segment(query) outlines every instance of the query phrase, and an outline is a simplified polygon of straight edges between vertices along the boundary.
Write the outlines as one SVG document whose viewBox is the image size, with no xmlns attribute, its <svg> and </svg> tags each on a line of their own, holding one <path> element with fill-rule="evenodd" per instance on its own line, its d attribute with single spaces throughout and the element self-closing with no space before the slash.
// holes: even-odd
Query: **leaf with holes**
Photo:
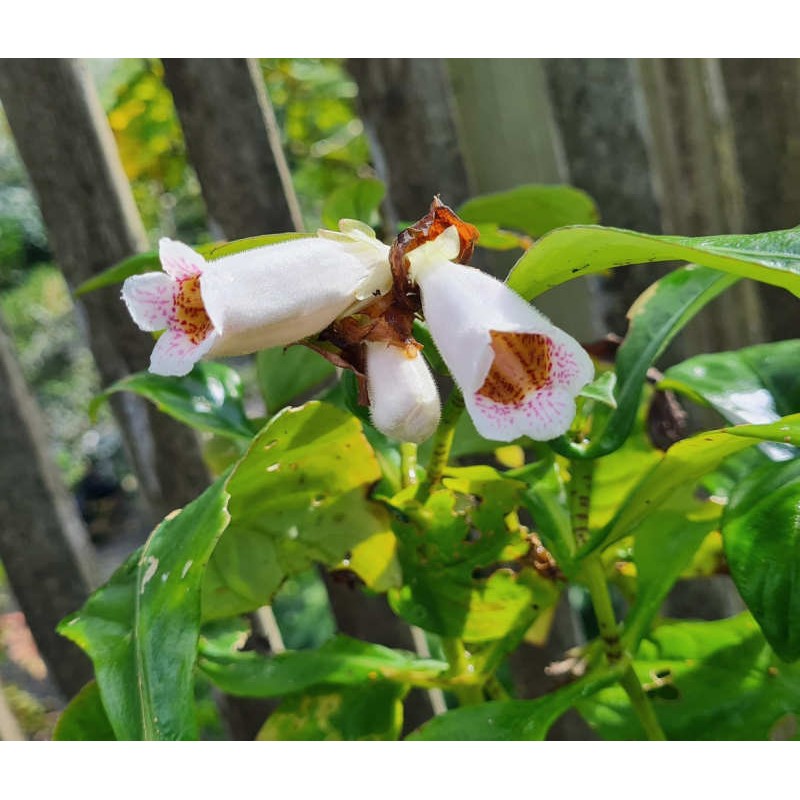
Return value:
<svg viewBox="0 0 800 800">
<path fill-rule="evenodd" d="M 386 510 L 367 498 L 372 485 L 381 477 L 376 456 L 365 438 L 360 422 L 349 414 L 328 404 L 312 401 L 299 408 L 288 408 L 266 423 L 236 467 L 229 481 L 231 523 L 215 550 L 203 583 L 203 618 L 214 619 L 249 612 L 268 602 L 287 576 L 300 573 L 316 562 L 331 566 L 337 565 L 348 551 L 374 534 L 390 530 Z"/>
<path fill-rule="evenodd" d="M 447 470 L 443 488 L 432 492 L 421 510 L 414 512 L 414 517 L 426 520 L 422 527 L 403 520 L 405 502 L 414 503 L 414 487 L 394 499 L 402 518 L 394 524 L 405 585 L 388 595 L 395 611 L 413 624 L 443 636 L 458 637 L 472 643 L 500 639 L 514 629 L 519 618 L 533 611 L 533 616 L 553 604 L 558 595 L 558 589 L 551 581 L 538 575 L 525 560 L 531 549 L 522 530 L 510 528 L 505 517 L 520 504 L 524 484 L 503 477 L 487 466 Z"/>
</svg>

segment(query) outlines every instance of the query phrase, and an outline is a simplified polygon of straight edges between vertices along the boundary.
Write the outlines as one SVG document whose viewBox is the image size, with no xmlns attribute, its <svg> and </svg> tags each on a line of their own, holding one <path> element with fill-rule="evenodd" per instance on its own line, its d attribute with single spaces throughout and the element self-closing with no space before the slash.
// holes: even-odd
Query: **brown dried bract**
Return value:
<svg viewBox="0 0 800 800">
<path fill-rule="evenodd" d="M 420 307 L 419 293 L 408 277 L 408 265 L 407 255 L 416 248 L 436 238 L 450 226 L 455 226 L 459 234 L 461 246 L 456 262 L 465 264 L 471 257 L 479 234 L 476 228 L 460 219 L 454 211 L 446 205 L 436 196 L 433 200 L 428 213 L 397 236 L 391 248 L 389 257 L 394 283 L 394 292 L 399 305 L 418 311 Z"/>
<path fill-rule="evenodd" d="M 353 370 L 358 380 L 360 405 L 368 405 L 369 401 L 365 373 L 365 353 L 363 342 L 384 342 L 404 350 L 409 357 L 414 357 L 422 347 L 413 337 L 414 311 L 399 307 L 393 294 L 388 294 L 375 300 L 356 314 L 336 321 L 318 335 L 317 340 L 310 340 L 304 343 L 338 367 Z"/>
</svg>

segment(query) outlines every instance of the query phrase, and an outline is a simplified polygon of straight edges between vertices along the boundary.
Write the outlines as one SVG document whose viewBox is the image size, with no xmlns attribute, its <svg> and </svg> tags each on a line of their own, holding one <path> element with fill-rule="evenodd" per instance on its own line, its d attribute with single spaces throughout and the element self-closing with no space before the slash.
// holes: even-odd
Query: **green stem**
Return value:
<svg viewBox="0 0 800 800">
<path fill-rule="evenodd" d="M 613 663 L 621 658 L 623 654 L 620 638 L 620 634 L 606 580 L 602 563 L 598 555 L 592 554 L 585 559 L 583 567 L 582 575 L 590 594 L 606 656 L 609 662 Z"/>
<path fill-rule="evenodd" d="M 475 665 L 471 665 L 469 656 L 461 639 L 452 637 L 442 637 L 441 642 L 443 651 L 450 666 L 449 674 L 453 677 L 457 677 L 469 674 Z M 479 685 L 466 685 L 452 688 L 462 706 L 473 705 L 483 702 L 483 688 Z"/>
<path fill-rule="evenodd" d="M 427 471 L 427 478 L 421 494 L 425 496 L 436 486 L 441 482 L 444 471 L 447 467 L 454 438 L 456 425 L 465 406 L 462 393 L 458 389 L 454 388 L 442 412 L 442 419 L 434 437 L 433 448 Z"/>
<path fill-rule="evenodd" d="M 500 700 L 505 701 L 511 699 L 511 696 L 496 677 L 497 676 L 492 675 L 487 680 L 484 686 L 487 696 L 492 700 Z"/>
<path fill-rule="evenodd" d="M 401 467 L 401 484 L 403 488 L 417 484 L 418 480 L 417 470 L 417 444 L 409 442 L 402 442 L 400 445 Z"/>
<path fill-rule="evenodd" d="M 589 539 L 589 517 L 595 460 L 573 460 L 570 465 L 571 478 L 568 487 L 569 509 L 576 549 L 580 550 Z"/>
<path fill-rule="evenodd" d="M 629 665 L 621 677 L 620 682 L 627 694 L 634 710 L 649 740 L 658 741 L 665 741 L 666 737 L 655 714 L 653 707 L 632 667 Z"/>
<path fill-rule="evenodd" d="M 631 665 L 620 638 L 620 628 L 615 615 L 602 561 L 599 554 L 593 552 L 583 559 L 582 577 L 589 591 L 608 665 L 620 665 L 623 670 L 619 679 L 621 685 L 628 696 L 634 711 L 648 738 L 652 740 L 665 740 L 665 736 L 659 724 L 654 711 Z M 574 541 L 578 551 L 589 541 L 589 520 L 594 464 L 593 460 L 572 460 L 571 465 L 571 478 L 569 486 L 569 505 Z"/>
</svg>

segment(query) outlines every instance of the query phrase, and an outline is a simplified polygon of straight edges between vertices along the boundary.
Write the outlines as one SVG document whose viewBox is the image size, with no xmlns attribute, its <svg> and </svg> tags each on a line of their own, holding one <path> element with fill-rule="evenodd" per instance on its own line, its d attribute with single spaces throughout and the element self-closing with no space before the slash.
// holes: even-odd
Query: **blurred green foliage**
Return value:
<svg viewBox="0 0 800 800">
<path fill-rule="evenodd" d="M 72 485 L 80 479 L 86 468 L 88 459 L 96 454 L 111 455 L 119 449 L 119 439 L 107 409 L 102 410 L 96 425 L 90 426 L 87 414 L 88 405 L 100 388 L 99 377 L 63 277 L 57 268 L 48 264 L 41 264 L 25 271 L 26 280 L 0 294 L 0 314 L 14 341 L 22 370 L 44 413 L 54 456 L 68 484 Z"/>
<path fill-rule="evenodd" d="M 368 144 L 355 108 L 357 86 L 344 69 L 340 59 L 262 59 L 261 63 L 267 88 L 282 135 L 285 150 L 307 228 L 312 230 L 321 224 L 323 203 L 331 193 L 358 178 L 373 178 Z"/>
</svg>

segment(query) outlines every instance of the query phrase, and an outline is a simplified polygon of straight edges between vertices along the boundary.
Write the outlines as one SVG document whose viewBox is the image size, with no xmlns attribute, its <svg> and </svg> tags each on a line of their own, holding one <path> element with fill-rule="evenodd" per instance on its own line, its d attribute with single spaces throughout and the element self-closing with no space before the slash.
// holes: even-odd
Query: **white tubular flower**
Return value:
<svg viewBox="0 0 800 800">
<path fill-rule="evenodd" d="M 388 246 L 377 240 L 371 228 L 350 219 L 340 222 L 341 232 L 320 231 L 316 237 L 294 239 L 207 261 L 187 245 L 165 238 L 158 243 L 163 272 L 129 277 L 123 285 L 122 296 L 135 323 L 145 331 L 166 330 L 158 340 L 151 355 L 150 372 L 163 375 L 185 376 L 203 356 L 241 355 L 269 347 L 287 345 L 319 332 L 341 315 L 353 312 L 377 295 L 385 293 L 392 286 L 388 258 Z"/>
<path fill-rule="evenodd" d="M 438 427 L 441 409 L 437 387 L 425 360 L 420 354 L 409 356 L 405 349 L 382 342 L 366 342 L 366 372 L 372 422 L 375 428 L 386 435 L 398 440 L 419 443 L 429 438 Z"/>
<path fill-rule="evenodd" d="M 466 406 L 478 432 L 487 439 L 510 442 L 523 434 L 541 442 L 553 439 L 567 431 L 575 415 L 575 396 L 594 376 L 594 366 L 586 351 L 570 336 L 556 327 L 505 284 L 476 269 L 451 262 L 459 254 L 459 236 L 455 227 L 449 227 L 442 234 L 409 253 L 410 277 L 420 288 L 424 316 L 437 347 L 464 395 Z"/>
</svg>

